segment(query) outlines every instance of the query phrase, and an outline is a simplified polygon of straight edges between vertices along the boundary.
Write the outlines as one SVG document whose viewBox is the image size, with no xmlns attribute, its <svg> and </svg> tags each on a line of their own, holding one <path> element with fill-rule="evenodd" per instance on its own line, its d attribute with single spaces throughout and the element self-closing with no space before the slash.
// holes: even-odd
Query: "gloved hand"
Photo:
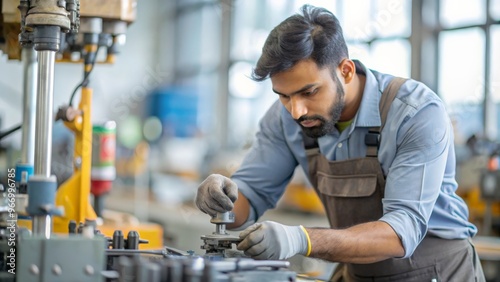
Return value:
<svg viewBox="0 0 500 282">
<path fill-rule="evenodd" d="M 307 231 L 301 226 L 288 226 L 280 224 L 276 222 L 266 221 L 265 222 L 253 224 L 238 235 L 243 240 L 237 245 L 237 249 L 244 251 L 245 255 L 249 256 L 255 259 L 269 260 L 286 259 L 295 255 L 298 254 L 308 255 L 310 241 L 308 239 Z"/>
<path fill-rule="evenodd" d="M 216 215 L 217 212 L 222 212 L 232 211 L 234 204 L 238 197 L 238 187 L 233 181 L 226 177 L 219 174 L 212 174 L 203 181 L 198 188 L 195 203 L 200 210 L 212 216 Z"/>
</svg>

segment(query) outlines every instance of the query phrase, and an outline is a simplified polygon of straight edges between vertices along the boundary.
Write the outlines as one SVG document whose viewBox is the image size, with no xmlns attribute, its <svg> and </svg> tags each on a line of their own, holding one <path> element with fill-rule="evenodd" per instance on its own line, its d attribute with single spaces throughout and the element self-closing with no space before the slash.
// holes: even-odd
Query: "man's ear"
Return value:
<svg viewBox="0 0 500 282">
<path fill-rule="evenodd" d="M 354 63 L 352 60 L 348 59 L 344 59 L 339 65 L 340 74 L 344 79 L 345 84 L 349 84 L 352 80 L 354 77 L 356 72 L 356 68 Z"/>
</svg>

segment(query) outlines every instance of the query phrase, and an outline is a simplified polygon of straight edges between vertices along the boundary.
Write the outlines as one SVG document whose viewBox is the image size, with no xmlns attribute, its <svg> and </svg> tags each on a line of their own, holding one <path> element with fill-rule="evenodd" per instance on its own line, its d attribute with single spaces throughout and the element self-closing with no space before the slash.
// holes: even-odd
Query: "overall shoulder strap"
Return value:
<svg viewBox="0 0 500 282">
<path fill-rule="evenodd" d="M 387 117 L 390 107 L 398 92 L 400 88 L 408 79 L 398 77 L 394 77 L 389 83 L 387 87 L 383 91 L 379 105 L 379 109 L 381 121 L 381 127 L 376 127 L 370 128 L 368 133 L 365 136 L 365 143 L 367 146 L 366 157 L 378 157 L 378 150 L 380 143 L 380 133 L 385 125 Z"/>
</svg>

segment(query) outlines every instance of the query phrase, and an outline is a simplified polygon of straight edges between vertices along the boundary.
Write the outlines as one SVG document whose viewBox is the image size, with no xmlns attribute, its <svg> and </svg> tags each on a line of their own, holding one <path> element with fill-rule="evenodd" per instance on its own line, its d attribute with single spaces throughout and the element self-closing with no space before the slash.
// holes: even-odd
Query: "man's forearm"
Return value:
<svg viewBox="0 0 500 282">
<path fill-rule="evenodd" d="M 314 257 L 336 262 L 357 263 L 361 264 L 368 263 L 372 263 L 394 257 L 400 257 L 404 256 L 404 249 L 399 238 L 392 228 L 387 223 L 380 221 L 376 221 L 357 225 L 349 228 L 340 230 L 328 229 L 306 228 L 310 238 L 312 247 L 310 257 Z"/>
<path fill-rule="evenodd" d="M 247 198 L 240 192 L 238 192 L 238 198 L 235 202 L 234 205 L 233 212 L 235 215 L 235 222 L 232 224 L 228 224 L 226 228 L 231 229 L 237 228 L 244 224 L 247 220 L 249 215 L 250 205 L 250 204 Z"/>
</svg>

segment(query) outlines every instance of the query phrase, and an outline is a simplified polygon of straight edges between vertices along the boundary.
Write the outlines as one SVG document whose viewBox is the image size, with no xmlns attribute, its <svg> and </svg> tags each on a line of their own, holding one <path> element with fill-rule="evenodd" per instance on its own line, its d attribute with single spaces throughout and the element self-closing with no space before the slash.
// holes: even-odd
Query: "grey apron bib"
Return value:
<svg viewBox="0 0 500 282">
<path fill-rule="evenodd" d="M 383 213 L 382 202 L 384 195 L 385 177 L 377 158 L 380 133 L 385 123 L 390 106 L 400 87 L 407 79 L 394 78 L 389 84 L 382 95 L 380 104 L 381 128 L 371 128 L 365 138 L 367 149 L 366 157 L 339 161 L 330 161 L 321 155 L 316 140 L 308 137 L 304 134 L 304 144 L 308 160 L 310 181 L 324 205 L 329 222 L 332 228 L 337 229 L 347 228 L 354 225 L 377 220 L 381 218 Z M 469 240 L 447 240 L 434 237 L 426 236 L 409 259 L 390 259 L 370 264 L 341 264 L 332 277 L 332 281 L 475 281 L 473 269 L 479 263 L 472 245 Z M 456 264 L 450 269 L 447 265 L 451 263 Z"/>
</svg>

